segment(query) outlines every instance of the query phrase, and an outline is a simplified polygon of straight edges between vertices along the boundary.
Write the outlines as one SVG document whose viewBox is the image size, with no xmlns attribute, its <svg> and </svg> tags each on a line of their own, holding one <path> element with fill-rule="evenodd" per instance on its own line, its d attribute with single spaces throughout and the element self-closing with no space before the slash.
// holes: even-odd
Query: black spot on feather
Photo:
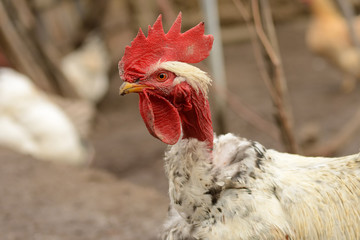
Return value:
<svg viewBox="0 0 360 240">
<path fill-rule="evenodd" d="M 274 186 L 272 190 L 273 190 L 273 193 L 276 198 L 280 201 L 281 201 L 279 194 L 278 196 L 277 188 Z"/>
<path fill-rule="evenodd" d="M 182 204 L 182 199 L 177 199 L 176 201 L 175 199 L 175 204 L 176 204 L 181 206 Z"/>
<path fill-rule="evenodd" d="M 260 167 L 262 164 L 262 159 L 261 158 L 257 158 L 256 161 L 256 167 L 259 168 L 260 168 Z"/>
<path fill-rule="evenodd" d="M 185 173 L 185 178 L 188 182 L 190 178 L 190 175 L 187 173 Z"/>
<path fill-rule="evenodd" d="M 256 147 L 254 147 L 254 148 L 256 152 L 257 158 L 264 158 L 264 153 Z"/>
<path fill-rule="evenodd" d="M 220 195 L 222 191 L 221 187 L 213 187 L 211 188 L 206 192 L 203 194 L 210 194 L 211 196 L 212 205 L 215 205 L 220 197 Z"/>
<path fill-rule="evenodd" d="M 237 181 L 237 180 L 242 178 L 242 175 L 243 177 L 246 173 L 246 171 L 239 171 L 235 173 L 231 178 L 232 181 Z"/>
<path fill-rule="evenodd" d="M 257 142 L 252 142 L 252 146 L 254 150 L 255 151 L 258 158 L 262 158 L 266 157 L 264 155 L 265 149 L 263 148 L 260 150 L 256 143 Z"/>
</svg>

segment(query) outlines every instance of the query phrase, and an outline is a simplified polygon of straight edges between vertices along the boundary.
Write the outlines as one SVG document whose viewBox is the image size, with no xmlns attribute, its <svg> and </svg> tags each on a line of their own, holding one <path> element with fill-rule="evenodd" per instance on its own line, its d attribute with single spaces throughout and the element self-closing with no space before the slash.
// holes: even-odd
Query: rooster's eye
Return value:
<svg viewBox="0 0 360 240">
<path fill-rule="evenodd" d="M 159 74 L 158 72 L 157 79 L 159 81 L 163 81 L 167 80 L 168 76 L 168 74 L 164 72 L 160 72 Z"/>
</svg>

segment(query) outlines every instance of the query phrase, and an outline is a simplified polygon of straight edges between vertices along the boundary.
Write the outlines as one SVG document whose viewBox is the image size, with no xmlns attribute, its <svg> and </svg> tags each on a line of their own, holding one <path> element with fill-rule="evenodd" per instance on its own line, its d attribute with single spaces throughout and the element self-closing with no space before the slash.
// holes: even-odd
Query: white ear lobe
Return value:
<svg viewBox="0 0 360 240">
<path fill-rule="evenodd" d="M 173 86 L 174 86 L 181 83 L 181 82 L 185 82 L 186 80 L 186 78 L 181 76 L 179 76 L 175 78 L 173 82 Z"/>
</svg>

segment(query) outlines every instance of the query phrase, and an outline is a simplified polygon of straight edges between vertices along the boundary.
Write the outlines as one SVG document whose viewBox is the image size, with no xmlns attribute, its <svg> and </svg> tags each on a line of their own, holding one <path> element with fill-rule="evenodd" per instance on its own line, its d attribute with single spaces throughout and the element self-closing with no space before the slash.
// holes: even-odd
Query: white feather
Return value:
<svg viewBox="0 0 360 240">
<path fill-rule="evenodd" d="M 214 139 L 214 149 L 212 154 L 207 151 L 205 143 L 195 139 L 183 140 L 170 148 L 165 157 L 165 168 L 169 179 L 170 211 L 169 220 L 166 224 L 163 239 L 207 239 L 211 240 L 266 239 L 360 239 L 360 160 L 358 154 L 339 158 L 306 157 L 278 152 L 274 150 L 267 150 L 258 143 L 228 134 Z"/>
</svg>

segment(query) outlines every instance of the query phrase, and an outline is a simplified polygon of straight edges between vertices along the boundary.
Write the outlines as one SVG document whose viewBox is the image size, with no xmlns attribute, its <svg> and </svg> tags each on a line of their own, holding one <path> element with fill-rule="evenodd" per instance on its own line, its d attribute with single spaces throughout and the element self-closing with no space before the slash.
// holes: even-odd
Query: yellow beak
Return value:
<svg viewBox="0 0 360 240">
<path fill-rule="evenodd" d="M 148 88 L 148 89 L 152 89 L 154 88 L 149 86 L 138 84 L 125 82 L 120 86 L 119 93 L 120 95 L 124 95 L 130 93 L 138 93 L 143 91 L 141 90 Z"/>
</svg>

